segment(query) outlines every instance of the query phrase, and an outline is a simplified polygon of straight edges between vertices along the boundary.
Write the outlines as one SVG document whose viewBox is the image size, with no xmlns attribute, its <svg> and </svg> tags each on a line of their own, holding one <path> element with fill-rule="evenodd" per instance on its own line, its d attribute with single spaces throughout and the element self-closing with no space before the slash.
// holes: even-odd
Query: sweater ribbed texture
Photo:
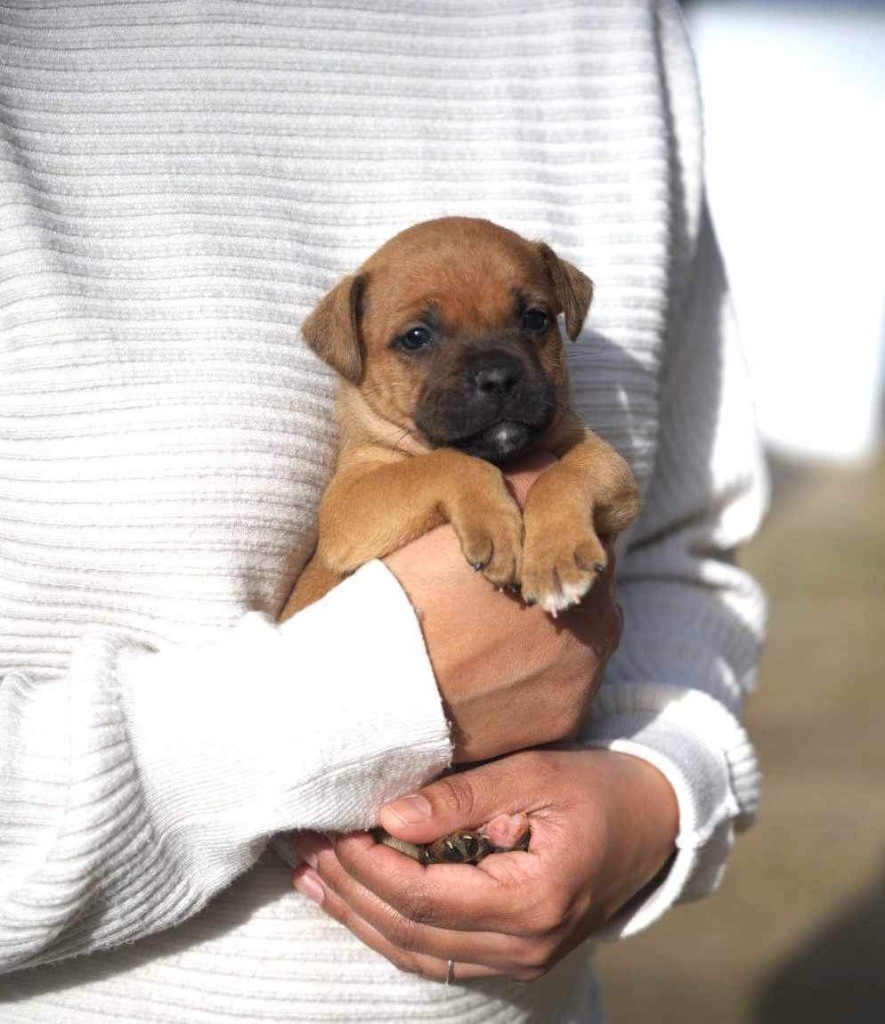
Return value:
<svg viewBox="0 0 885 1024">
<path fill-rule="evenodd" d="M 680 854 L 667 881 L 639 912 L 608 929 L 618 935 L 649 923 L 676 899 L 701 894 L 717 884 L 734 825 L 752 820 L 759 792 L 755 755 L 737 721 L 761 637 L 763 605 L 754 583 L 720 557 L 752 532 L 763 504 L 758 461 L 718 260 L 703 212 L 699 114 L 690 58 L 675 6 L 654 0 L 513 0 L 218 2 L 78 2 L 5 4 L 0 16 L 0 959 L 0 1018 L 5 1022 L 421 1022 L 565 1024 L 602 1018 L 585 950 L 530 987 L 504 981 L 445 987 L 401 974 L 291 891 L 288 872 L 263 844 L 278 829 L 364 827 L 382 801 L 439 772 L 450 755 L 445 723 L 414 615 L 392 577 L 376 564 L 283 628 L 271 624 L 313 546 L 316 506 L 334 456 L 333 378 L 299 339 L 298 326 L 321 294 L 395 232 L 419 220 L 450 214 L 486 217 L 548 243 L 591 275 L 598 290 L 588 327 L 569 353 L 575 408 L 632 462 L 648 502 L 620 557 L 626 630 L 585 741 L 647 756 L 668 773 L 681 802 Z"/>
</svg>

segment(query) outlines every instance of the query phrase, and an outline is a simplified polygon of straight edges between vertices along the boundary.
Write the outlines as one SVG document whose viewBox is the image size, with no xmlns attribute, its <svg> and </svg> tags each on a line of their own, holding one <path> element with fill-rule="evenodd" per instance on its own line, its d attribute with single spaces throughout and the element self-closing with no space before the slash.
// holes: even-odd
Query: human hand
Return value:
<svg viewBox="0 0 885 1024">
<path fill-rule="evenodd" d="M 305 863 L 295 871 L 294 885 L 366 944 L 403 970 L 445 981 L 447 960 L 455 961 L 455 981 L 503 975 L 531 981 L 543 975 L 654 878 L 673 852 L 679 817 L 675 796 L 663 774 L 640 758 L 606 751 L 525 751 L 440 780 L 381 809 L 381 825 L 396 838 L 424 844 L 458 829 L 474 829 L 503 815 L 527 815 L 532 832 L 529 851 L 490 855 L 477 866 L 440 864 L 425 867 L 360 832 L 331 841 L 315 834 L 296 835 L 294 844 Z"/>
<path fill-rule="evenodd" d="M 614 595 L 613 559 L 582 604 L 552 619 L 540 609 L 526 606 L 515 595 L 499 592 L 466 564 L 453 528 L 444 525 L 399 549 L 384 560 L 400 581 L 418 613 L 432 666 L 452 726 L 455 763 L 476 762 L 574 735 L 601 680 L 604 667 L 620 640 L 621 617 Z M 553 458 L 547 454 L 525 462 L 507 477 L 518 501 L 523 502 L 533 482 Z"/>
</svg>

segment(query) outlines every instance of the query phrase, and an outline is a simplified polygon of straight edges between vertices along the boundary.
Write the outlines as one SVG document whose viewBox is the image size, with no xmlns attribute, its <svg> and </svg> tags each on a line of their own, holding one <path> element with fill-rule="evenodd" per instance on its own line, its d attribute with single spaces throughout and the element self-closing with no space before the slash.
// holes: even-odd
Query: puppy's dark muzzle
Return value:
<svg viewBox="0 0 885 1024">
<path fill-rule="evenodd" d="M 487 349 L 472 352 L 461 362 L 458 373 L 441 373 L 437 385 L 427 387 L 417 412 L 416 423 L 431 443 L 438 447 L 452 447 L 494 463 L 501 463 L 522 455 L 536 443 L 552 421 L 555 404 L 555 392 L 553 386 L 534 361 L 507 349 Z"/>
<path fill-rule="evenodd" d="M 508 352 L 495 353 L 491 351 L 471 360 L 466 369 L 469 382 L 468 386 L 472 386 L 480 397 L 493 401 L 505 398 L 516 390 L 523 378 L 523 368 L 519 360 Z"/>
</svg>

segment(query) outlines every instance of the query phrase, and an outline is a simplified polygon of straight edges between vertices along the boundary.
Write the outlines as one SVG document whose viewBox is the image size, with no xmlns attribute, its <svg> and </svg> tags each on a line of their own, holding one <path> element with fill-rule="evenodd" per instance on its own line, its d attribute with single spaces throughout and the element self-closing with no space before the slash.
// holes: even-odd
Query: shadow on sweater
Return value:
<svg viewBox="0 0 885 1024">
<path fill-rule="evenodd" d="M 192 951 L 208 946 L 228 933 L 242 927 L 264 907 L 282 900 L 299 900 L 291 885 L 292 869 L 268 849 L 253 868 L 234 882 L 232 888 L 246 889 L 249 895 L 227 900 L 222 892 L 201 912 L 178 927 L 151 935 L 132 944 L 124 945 L 14 973 L 0 979 L 0 1004 L 22 1001 L 91 984 L 106 982 L 117 976 L 144 969 L 161 961 L 172 962 Z"/>
<path fill-rule="evenodd" d="M 754 1019 L 758 1024 L 832 1024 L 837 1021 L 855 1024 L 880 1024 L 885 1018 L 885 972 L 882 965 L 885 952 L 885 874 L 876 887 L 865 893 L 811 936 L 799 950 L 770 977 L 757 997 Z"/>
</svg>

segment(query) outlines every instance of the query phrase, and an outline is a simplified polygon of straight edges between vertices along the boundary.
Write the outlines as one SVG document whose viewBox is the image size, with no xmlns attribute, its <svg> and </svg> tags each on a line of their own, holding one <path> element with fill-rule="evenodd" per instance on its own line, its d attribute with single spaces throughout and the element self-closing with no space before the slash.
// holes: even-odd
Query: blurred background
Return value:
<svg viewBox="0 0 885 1024">
<path fill-rule="evenodd" d="M 678 908 L 647 934 L 601 950 L 599 958 L 612 1024 L 885 1024 L 885 415 L 885 2 L 697 0 L 683 4 L 695 47 L 706 114 L 708 189 L 756 391 L 759 425 L 772 464 L 772 510 L 757 540 L 742 553 L 742 562 L 764 582 L 771 602 L 770 641 L 746 718 L 761 755 L 765 781 L 758 826 L 739 839 L 721 892 L 711 899 Z"/>
</svg>

